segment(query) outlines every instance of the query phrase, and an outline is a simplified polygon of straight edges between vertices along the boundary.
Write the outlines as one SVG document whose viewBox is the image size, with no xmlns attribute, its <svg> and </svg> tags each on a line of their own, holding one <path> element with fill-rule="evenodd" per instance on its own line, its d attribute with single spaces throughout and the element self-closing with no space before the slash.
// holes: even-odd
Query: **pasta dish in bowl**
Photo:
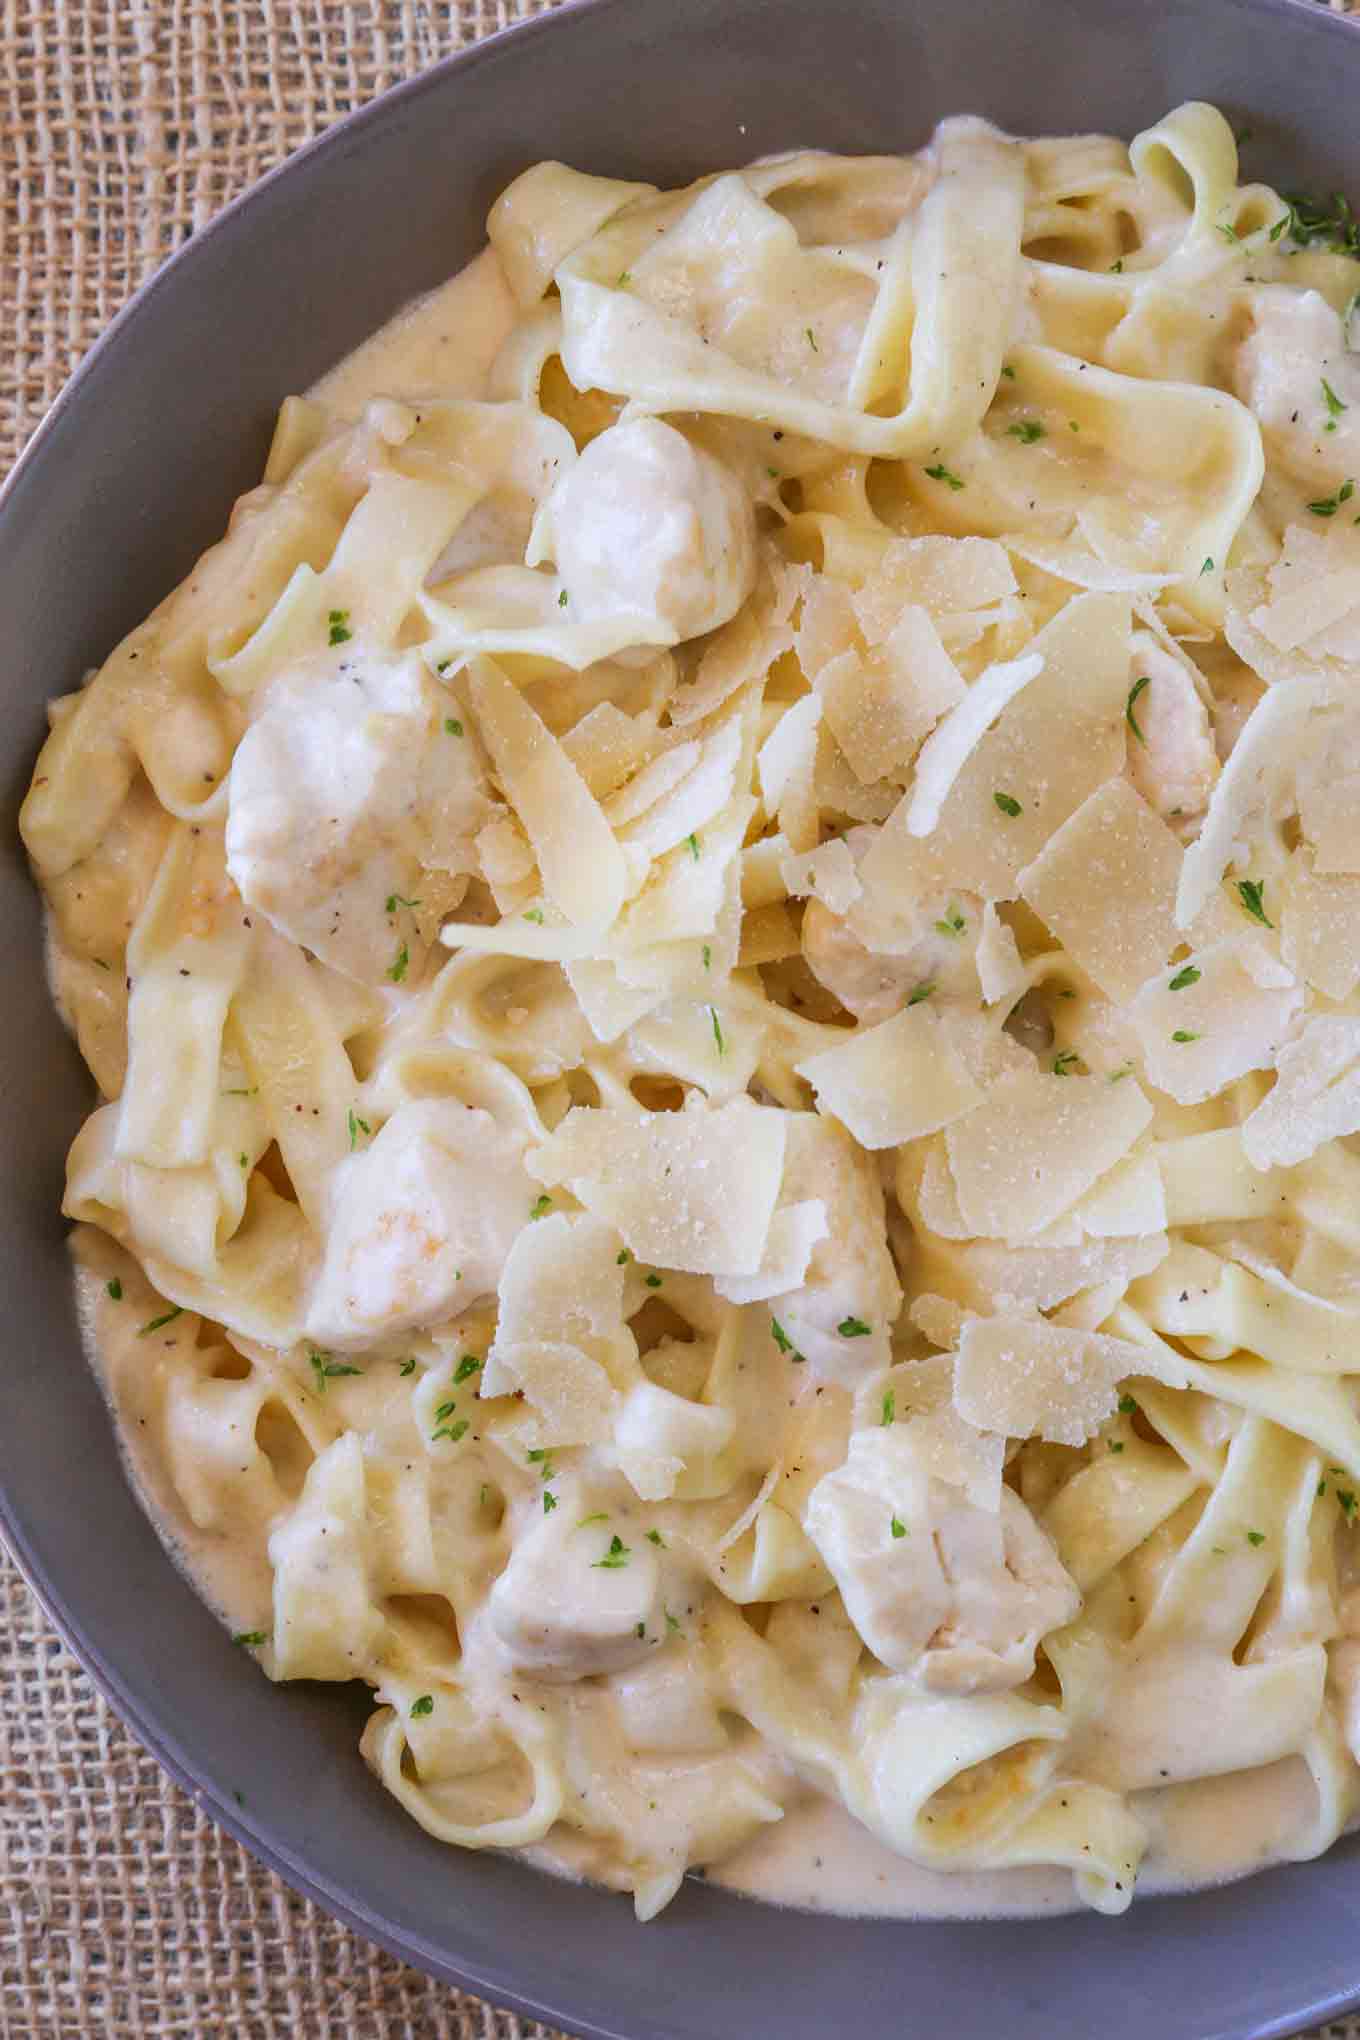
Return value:
<svg viewBox="0 0 1360 2040">
<path fill-rule="evenodd" d="M 671 191 L 540 163 L 496 200 L 485 255 L 282 411 L 263 480 L 189 577 L 53 715 L 21 823 L 49 908 L 53 987 L 102 1095 L 71 1151 L 66 1190 L 89 1338 L 146 1500 L 204 1591 L 271 1678 L 368 1683 L 367 1763 L 431 1835 L 475 1848 L 518 1849 L 662 1909 L 694 1866 L 775 1896 L 860 1910 L 1125 1909 L 1134 1892 L 1321 1853 L 1360 1806 L 1360 1627 L 1350 1530 L 1360 1496 L 1354 1136 L 1360 1129 L 1360 848 L 1352 783 L 1360 638 L 1360 266 L 1352 217 L 1243 182 L 1227 120 L 1192 102 L 1136 137 L 1021 140 L 957 117 L 911 158 L 792 153 Z"/>
</svg>

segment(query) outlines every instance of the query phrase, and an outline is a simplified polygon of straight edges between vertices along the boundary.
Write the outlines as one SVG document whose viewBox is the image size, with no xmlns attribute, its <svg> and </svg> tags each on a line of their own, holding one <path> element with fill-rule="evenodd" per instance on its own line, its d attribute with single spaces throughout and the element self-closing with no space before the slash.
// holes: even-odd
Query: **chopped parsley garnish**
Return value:
<svg viewBox="0 0 1360 2040">
<path fill-rule="evenodd" d="M 410 1717 L 415 1718 L 422 1718 L 432 1714 L 434 1706 L 433 1695 L 425 1694 L 413 1701 L 410 1710 Z"/>
<path fill-rule="evenodd" d="M 662 1533 L 654 1528 L 647 1530 L 647 1538 L 653 1545 L 663 1549 L 668 1548 Z"/>
<path fill-rule="evenodd" d="M 1265 1534 L 1257 1530 L 1248 1530 L 1246 1534 L 1248 1542 L 1254 1547 L 1259 1547 L 1266 1541 Z"/>
<path fill-rule="evenodd" d="M 882 1399 L 881 1410 L 881 1427 L 890 1427 L 895 1421 L 896 1411 L 895 1391 L 890 1388 L 885 1393 Z"/>
<path fill-rule="evenodd" d="M 815 353 L 820 351 L 811 326 L 809 326 L 804 328 L 805 336 L 809 345 Z"/>
<path fill-rule="evenodd" d="M 1172 991 L 1178 991 L 1191 987 L 1200 980 L 1202 974 L 1199 969 L 1191 965 L 1186 965 L 1171 978 L 1168 989 Z"/>
<path fill-rule="evenodd" d="M 529 1216 L 531 1220 L 536 1220 L 542 1217 L 552 1208 L 553 1198 L 545 1192 L 536 1198 L 530 1209 Z"/>
<path fill-rule="evenodd" d="M 725 1055 L 725 1041 L 718 1013 L 716 1007 L 710 1005 L 709 1009 L 713 1034 L 719 1056 Z"/>
<path fill-rule="evenodd" d="M 630 1250 L 625 1247 L 620 1250 L 616 1258 L 616 1265 L 623 1266 L 627 1265 L 632 1259 L 632 1255 Z"/>
<path fill-rule="evenodd" d="M 1125 1449 L 1124 1441 L 1112 1441 L 1109 1447 L 1110 1454 L 1122 1454 Z"/>
<path fill-rule="evenodd" d="M 644 1279 L 646 1286 L 653 1289 L 659 1289 L 662 1285 L 662 1277 L 654 1272 L 648 1274 Z"/>
<path fill-rule="evenodd" d="M 417 899 L 410 899 L 394 893 L 388 896 L 385 905 L 385 910 L 389 916 L 394 914 L 398 908 L 403 908 L 413 911 L 421 905 L 421 901 Z"/>
<path fill-rule="evenodd" d="M 924 468 L 925 474 L 931 479 L 945 483 L 950 489 L 956 492 L 962 490 L 965 485 L 963 480 L 942 463 Z"/>
<path fill-rule="evenodd" d="M 1136 1411 L 1138 1406 L 1135 1398 L 1127 1394 L 1120 1396 L 1118 1404 L 1118 1411 L 1122 1414 L 1131 1414 Z"/>
<path fill-rule="evenodd" d="M 451 1425 L 438 1427 L 431 1435 L 431 1443 L 447 1437 L 451 1442 L 459 1442 L 467 1432 L 470 1426 L 470 1419 L 460 1419 Z"/>
<path fill-rule="evenodd" d="M 559 592 L 558 598 L 558 606 L 562 608 L 566 607 L 568 603 L 568 594 L 565 588 Z"/>
<path fill-rule="evenodd" d="M 1351 500 L 1355 489 L 1354 479 L 1347 479 L 1332 497 L 1310 501 L 1306 506 L 1311 513 L 1320 517 L 1329 518 L 1335 515 L 1340 506 Z"/>
<path fill-rule="evenodd" d="M 236 1645 L 251 1648 L 261 1647 L 268 1641 L 267 1631 L 249 1630 L 235 1633 L 232 1638 L 232 1642 Z"/>
<path fill-rule="evenodd" d="M 444 720 L 444 732 L 452 736 L 463 737 L 464 731 L 462 722 L 456 718 L 449 717 Z"/>
<path fill-rule="evenodd" d="M 1266 914 L 1264 906 L 1264 881 L 1259 882 L 1249 879 L 1237 882 L 1236 889 L 1241 905 L 1247 914 L 1267 927 L 1273 928 L 1274 924 Z"/>
<path fill-rule="evenodd" d="M 664 1610 L 668 1632 L 679 1633 L 681 1626 L 679 1622 L 668 1609 Z"/>
<path fill-rule="evenodd" d="M 1271 231 L 1270 240 L 1276 240 L 1286 231 L 1301 246 L 1320 244 L 1330 252 L 1360 258 L 1360 226 L 1347 199 L 1342 194 L 1333 192 L 1326 204 L 1299 193 L 1283 193 L 1287 210 Z"/>
<path fill-rule="evenodd" d="M 793 1343 L 788 1337 L 778 1319 L 771 1316 L 771 1334 L 778 1349 L 781 1353 L 789 1353 L 794 1350 Z"/>
<path fill-rule="evenodd" d="M 588 1515 L 579 1520 L 576 1528 L 586 1527 L 597 1522 L 604 1522 L 608 1520 L 607 1512 L 599 1511 Z"/>
<path fill-rule="evenodd" d="M 1202 1038 L 1201 1034 L 1197 1032 L 1183 1029 L 1176 1029 L 1171 1036 L 1172 1042 L 1179 1045 L 1189 1044 Z"/>
<path fill-rule="evenodd" d="M 153 1319 L 139 1328 L 138 1336 L 145 1336 L 158 1330 L 171 1322 L 182 1314 L 182 1307 L 175 1306 L 163 1314 Z"/>
<path fill-rule="evenodd" d="M 1123 257 L 1115 259 L 1117 260 L 1110 265 L 1109 273 L 1118 274 L 1122 273 L 1124 268 Z"/>
<path fill-rule="evenodd" d="M 351 1364 L 336 1361 L 332 1355 L 313 1346 L 308 1353 L 308 1360 L 314 1374 L 317 1394 L 325 1394 L 328 1380 L 360 1375 L 363 1370 Z"/>
<path fill-rule="evenodd" d="M 417 1363 L 414 1356 L 409 1356 L 400 1364 L 399 1373 L 402 1377 L 409 1377 L 416 1369 Z"/>
<path fill-rule="evenodd" d="M 249 1158 L 246 1152 L 242 1152 L 238 1154 L 238 1165 L 244 1169 L 249 1169 Z"/>
<path fill-rule="evenodd" d="M 456 1386 L 469 1379 L 483 1367 L 483 1360 L 472 1354 L 464 1354 L 460 1360 L 454 1374 L 453 1379 Z"/>
<path fill-rule="evenodd" d="M 351 640 L 352 633 L 349 627 L 350 613 L 347 609 L 332 609 L 328 613 L 329 636 L 328 641 L 331 646 L 336 646 Z"/>
<path fill-rule="evenodd" d="M 352 1108 L 347 1113 L 347 1122 L 350 1148 L 352 1152 L 356 1145 L 358 1135 L 361 1131 L 367 1136 L 371 1131 L 370 1124 L 358 1116 Z"/>
<path fill-rule="evenodd" d="M 1353 1491 L 1337 1488 L 1336 1493 L 1338 1502 L 1346 1519 L 1349 1523 L 1354 1519 L 1358 1504 L 1356 1495 Z"/>
<path fill-rule="evenodd" d="M 117 1302 L 122 1300 L 123 1290 L 120 1278 L 115 1276 L 106 1283 L 106 1291 L 111 1300 Z"/>
<path fill-rule="evenodd" d="M 546 1486 L 543 1491 L 542 1500 L 543 1513 L 546 1515 L 552 1513 L 558 1506 L 558 1499 Z"/>
<path fill-rule="evenodd" d="M 1212 556 L 1206 556 L 1201 566 L 1200 573 L 1200 578 L 1214 571 L 1215 562 Z"/>
<path fill-rule="evenodd" d="M 890 1533 L 894 1540 L 904 1538 L 907 1534 L 906 1527 L 894 1513 L 890 1521 Z"/>
<path fill-rule="evenodd" d="M 1004 814 L 1012 818 L 1018 817 L 1022 812 L 1022 804 L 1009 793 L 999 790 L 994 792 L 993 798 L 996 806 Z"/>
<path fill-rule="evenodd" d="M 646 1633 L 645 1626 L 645 1621 L 639 1621 L 636 1625 L 635 1630 L 635 1634 L 638 1640 L 645 1640 Z"/>
<path fill-rule="evenodd" d="M 1011 380 L 1016 380 L 1016 371 L 1013 365 L 1005 364 L 1000 371 L 1002 376 Z"/>
<path fill-rule="evenodd" d="M 923 981 L 914 988 L 910 994 L 907 1001 L 908 1007 L 921 1003 L 931 997 L 936 988 L 934 981 Z"/>
<path fill-rule="evenodd" d="M 1336 422 L 1349 407 L 1345 402 L 1338 398 L 1333 388 L 1324 376 L 1321 380 L 1321 387 L 1328 414 L 1328 423 L 1325 429 L 1330 432 L 1336 431 Z"/>
<path fill-rule="evenodd" d="M 870 1335 L 871 1329 L 869 1324 L 855 1316 L 848 1316 L 839 1323 L 837 1328 L 839 1336 L 843 1338 L 853 1338 Z"/>
<path fill-rule="evenodd" d="M 951 902 L 945 916 L 935 922 L 936 932 L 949 937 L 957 937 L 966 930 L 966 922 L 956 903 Z"/>
<path fill-rule="evenodd" d="M 525 909 L 524 916 L 525 920 L 536 925 L 544 925 L 544 916 L 543 909 L 536 907 Z"/>
<path fill-rule="evenodd" d="M 1242 238 L 1233 225 L 1226 223 L 1218 223 L 1215 230 L 1232 245 L 1240 245 Z"/>
<path fill-rule="evenodd" d="M 532 1464 L 539 1465 L 542 1470 L 542 1478 L 547 1479 L 552 1478 L 555 1470 L 552 1463 L 551 1448 L 532 1448 L 527 1451 L 527 1459 Z"/>
<path fill-rule="evenodd" d="M 609 1549 L 601 1559 L 594 1562 L 593 1569 L 620 1569 L 628 1564 L 631 1553 L 630 1549 L 616 1533 L 611 1539 Z"/>
<path fill-rule="evenodd" d="M 712 954 L 710 944 L 703 944 L 702 952 L 703 968 L 708 971 L 711 967 Z"/>
<path fill-rule="evenodd" d="M 1123 1080 L 1133 1073 L 1133 1063 L 1126 1063 L 1118 1069 L 1110 1074 L 1108 1081 L 1112 1084 Z"/>
<path fill-rule="evenodd" d="M 1134 714 L 1135 705 L 1142 692 L 1150 686 L 1150 677 L 1145 675 L 1136 679 L 1128 694 L 1125 709 L 1125 720 L 1140 744 L 1146 745 L 1146 738 Z"/>
<path fill-rule="evenodd" d="M 389 980 L 398 984 L 406 979 L 409 963 L 409 955 L 407 943 L 403 942 L 386 974 Z"/>
<path fill-rule="evenodd" d="M 700 858 L 700 843 L 696 833 L 692 832 L 685 838 L 693 860 L 698 862 Z"/>
<path fill-rule="evenodd" d="M 1044 426 L 1036 420 L 1027 419 L 1013 424 L 1007 428 L 1007 435 L 1014 437 L 1022 444 L 1031 445 L 1046 435 Z"/>
<path fill-rule="evenodd" d="M 1076 1050 L 1062 1050 L 1055 1056 L 1051 1073 L 1059 1077 L 1071 1076 L 1073 1070 L 1080 1062 L 1080 1056 Z"/>
</svg>

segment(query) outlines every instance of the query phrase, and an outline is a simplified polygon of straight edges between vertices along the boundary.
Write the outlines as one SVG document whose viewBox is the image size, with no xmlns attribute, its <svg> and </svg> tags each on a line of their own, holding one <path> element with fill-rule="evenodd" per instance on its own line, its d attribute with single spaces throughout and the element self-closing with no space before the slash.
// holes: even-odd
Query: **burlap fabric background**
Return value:
<svg viewBox="0 0 1360 2040">
<path fill-rule="evenodd" d="M 237 2040 L 550 2040 L 554 2036 L 424 1979 L 329 1920 L 217 1830 L 124 1730 L 63 1646 L 0 1550 L 0 2032 L 9 2040 L 194 2040 L 228 2031 Z M 237 192 L 350 108 L 461 45 L 555 3 L 548 0 L 168 0 L 0 0 L 0 296 L 10 345 L 0 378 L 0 470 L 6 469 L 90 342 L 158 263 Z M 1360 2040 L 1360 2021 L 1326 2028 L 1326 2040 Z"/>
</svg>

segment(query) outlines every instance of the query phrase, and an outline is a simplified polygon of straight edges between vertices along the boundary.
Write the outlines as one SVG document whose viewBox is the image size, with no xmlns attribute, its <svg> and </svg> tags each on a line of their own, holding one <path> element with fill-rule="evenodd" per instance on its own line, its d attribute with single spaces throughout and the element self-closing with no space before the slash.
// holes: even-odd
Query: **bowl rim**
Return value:
<svg viewBox="0 0 1360 2040">
<path fill-rule="evenodd" d="M 396 1959 L 488 2002 L 585 2040 L 634 2040 L 623 2028 L 566 2011 L 491 1971 L 478 1957 L 455 1958 L 418 1931 L 392 1929 L 331 1879 L 314 1859 L 305 1858 L 274 1836 L 266 1836 L 202 1774 L 192 1751 L 180 1741 L 171 1722 L 156 1716 L 151 1696 L 136 1694 L 120 1666 L 94 1644 L 59 1604 L 60 1590 L 39 1559 L 5 1485 L 0 1482 L 0 1540 L 47 1620 L 122 1722 L 182 1790 L 257 1861 L 280 1876 L 291 1889 Z M 565 33 L 585 18 L 629 11 L 634 0 L 557 0 L 557 5 L 482 36 L 352 108 L 236 194 L 153 270 L 86 349 L 0 483 L 0 522 L 14 514 L 20 494 L 83 390 L 109 354 L 148 317 L 183 265 L 193 265 L 204 246 L 238 232 L 273 186 L 311 160 L 343 151 L 355 135 L 392 118 L 393 110 L 441 89 L 449 74 L 471 72 L 512 43 Z M 1293 19 L 1293 31 L 1318 35 L 1360 39 L 1360 16 L 1339 15 L 1323 0 L 1220 0 L 1225 14 Z M 1303 2021 L 1321 2026 L 1360 2007 L 1360 1960 L 1353 1983 L 1251 2027 L 1241 2040 L 1289 2040 Z M 884 1927 L 916 1924 L 884 1917 Z"/>
</svg>

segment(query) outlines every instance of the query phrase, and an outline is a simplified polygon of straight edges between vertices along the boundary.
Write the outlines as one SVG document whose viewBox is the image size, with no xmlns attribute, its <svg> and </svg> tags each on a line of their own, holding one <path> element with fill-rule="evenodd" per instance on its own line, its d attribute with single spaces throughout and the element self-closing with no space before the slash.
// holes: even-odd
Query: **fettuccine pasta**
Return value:
<svg viewBox="0 0 1360 2040">
<path fill-rule="evenodd" d="M 71 1152 L 65 1198 L 109 1376 L 152 1500 L 180 1540 L 235 1565 L 232 1624 L 271 1680 L 365 1681 L 377 1696 L 363 1755 L 431 1834 L 472 1848 L 537 1849 L 660 1910 L 690 1867 L 718 1865 L 814 1798 L 930 1871 L 1061 1870 L 1090 1906 L 1123 1910 L 1175 1794 L 1223 1776 L 1304 1781 L 1276 1855 L 1324 1850 L 1360 1805 L 1360 1630 L 1349 1535 L 1360 1492 L 1360 713 L 1360 364 L 1354 231 L 1240 177 L 1232 132 L 1212 107 L 1188 104 L 1136 139 L 1017 140 L 959 118 L 910 158 L 790 154 L 669 192 L 540 163 L 496 201 L 479 272 L 496 312 L 480 355 L 445 332 L 447 374 L 392 352 L 283 407 L 264 479 L 188 579 L 53 715 L 21 823 L 49 907 L 54 991 L 101 1093 Z"/>
</svg>

